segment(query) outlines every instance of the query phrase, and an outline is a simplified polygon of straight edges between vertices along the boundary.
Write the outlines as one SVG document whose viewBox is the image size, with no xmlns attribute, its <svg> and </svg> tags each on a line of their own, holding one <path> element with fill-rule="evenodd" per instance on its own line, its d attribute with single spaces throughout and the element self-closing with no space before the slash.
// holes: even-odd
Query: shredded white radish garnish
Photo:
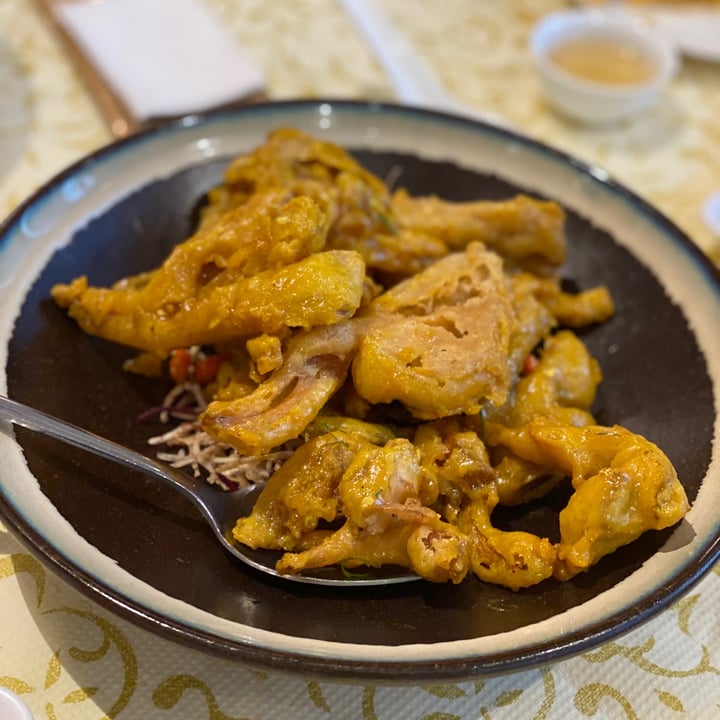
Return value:
<svg viewBox="0 0 720 720">
<path fill-rule="evenodd" d="M 157 458 L 177 468 L 190 468 L 196 477 L 204 476 L 207 481 L 229 490 L 267 480 L 290 456 L 299 443 L 290 443 L 275 451 L 261 456 L 243 456 L 229 445 L 214 440 L 202 428 L 197 418 L 207 405 L 200 386 L 196 383 L 186 382 L 175 386 L 164 399 L 159 419 L 166 424 L 178 419 L 182 422 L 163 434 L 152 437 L 147 441 L 153 446 L 163 446 L 167 449 L 157 451 Z"/>
</svg>

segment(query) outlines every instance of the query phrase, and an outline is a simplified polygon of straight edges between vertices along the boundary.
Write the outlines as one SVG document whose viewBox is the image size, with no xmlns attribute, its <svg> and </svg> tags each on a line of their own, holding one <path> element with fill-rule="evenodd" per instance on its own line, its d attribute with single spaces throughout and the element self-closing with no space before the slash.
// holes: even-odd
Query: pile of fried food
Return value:
<svg viewBox="0 0 720 720">
<path fill-rule="evenodd" d="M 434 196 L 414 197 L 403 189 L 391 190 L 342 148 L 292 129 L 272 131 L 264 145 L 230 163 L 223 184 L 210 192 L 200 227 L 155 270 L 122 280 L 110 288 L 90 287 L 85 276 L 53 288 L 52 296 L 86 332 L 142 350 L 133 367 L 151 371 L 178 349 L 196 346 L 212 347 L 220 371 L 205 387 L 209 402 L 198 421 L 211 438 L 257 459 L 291 442 L 294 452 L 270 478 L 251 516 L 239 520 L 233 534 L 240 544 L 284 551 L 276 567 L 284 574 L 341 563 L 344 568 L 400 565 L 433 582 L 461 582 L 470 571 L 483 580 L 518 590 L 552 577 L 566 581 L 642 533 L 675 525 L 688 510 L 688 500 L 671 462 L 655 444 L 625 428 L 597 426 L 591 411 L 602 371 L 574 330 L 610 319 L 615 309 L 608 290 L 600 286 L 572 294 L 563 291 L 557 274 L 567 251 L 562 207 L 522 195 L 502 201 L 449 202 Z M 522 531 L 504 531 L 493 526 L 493 510 L 499 505 L 518 505 L 542 497 L 568 476 L 574 490 L 559 517 L 559 542 Z"/>
</svg>

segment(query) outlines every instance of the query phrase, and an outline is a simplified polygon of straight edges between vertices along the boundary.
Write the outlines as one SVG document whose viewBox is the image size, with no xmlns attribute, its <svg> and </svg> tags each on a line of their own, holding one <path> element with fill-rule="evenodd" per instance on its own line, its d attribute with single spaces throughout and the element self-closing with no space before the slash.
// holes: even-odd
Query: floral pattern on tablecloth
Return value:
<svg viewBox="0 0 720 720">
<path fill-rule="evenodd" d="M 0 603 L 5 615 L 0 631 L 0 683 L 24 698 L 39 720 L 73 720 L 109 718 L 244 720 L 290 717 L 305 719 L 333 718 L 446 720 L 523 718 L 529 720 L 562 720 L 585 717 L 660 720 L 667 718 L 709 720 L 720 716 L 720 657 L 708 649 L 720 647 L 720 568 L 715 568 L 708 577 L 665 612 L 634 631 L 573 658 L 549 666 L 472 682 L 430 684 L 418 687 L 363 683 L 351 684 L 267 672 L 177 645 L 111 614 L 66 586 L 19 546 L 9 534 L 0 532 Z"/>
<path fill-rule="evenodd" d="M 717 568 L 666 611 L 629 634 L 557 664 L 492 679 L 418 687 L 336 682 L 260 671 L 175 644 L 110 613 L 53 576 L 0 526 L 0 683 L 25 699 L 38 720 L 162 719 L 255 720 L 289 717 L 305 720 L 325 718 L 457 720 L 569 720 L 576 718 L 663 720 L 720 718 L 720 573 Z M 529 62 L 526 46 L 528 29 L 543 14 L 565 5 L 558 0 L 518 0 L 488 3 L 452 0 L 439 4 L 437 0 L 383 0 L 389 16 L 406 28 L 409 37 L 453 94 L 481 110 L 492 110 L 533 136 L 603 168 L 658 207 L 688 233 L 699 246 L 720 262 L 720 241 L 703 221 L 702 208 L 709 193 L 720 190 L 720 68 L 716 65 L 689 60 L 660 106 L 615 128 L 587 128 L 564 120 L 548 110 Z M 58 42 L 29 0 L 0 0 L 0 215 L 5 216 L 54 173 L 112 139 Z M 333 0 L 205 0 L 211 9 L 265 70 L 270 96 L 277 99 L 318 97 L 392 99 L 392 90 L 380 67 Z"/>
</svg>

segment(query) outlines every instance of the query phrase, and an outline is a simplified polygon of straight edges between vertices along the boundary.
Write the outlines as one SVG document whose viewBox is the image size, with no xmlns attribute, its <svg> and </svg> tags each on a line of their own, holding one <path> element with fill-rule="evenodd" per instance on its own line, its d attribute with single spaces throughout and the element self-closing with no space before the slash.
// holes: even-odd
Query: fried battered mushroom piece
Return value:
<svg viewBox="0 0 720 720">
<path fill-rule="evenodd" d="M 55 285 L 52 290 L 53 297 L 86 332 L 163 356 L 175 347 L 222 342 L 240 337 L 271 333 L 292 326 L 306 327 L 334 322 L 355 312 L 364 292 L 364 264 L 355 252 L 322 251 L 328 230 L 328 218 L 310 198 L 293 198 L 283 189 L 254 196 L 244 207 L 232 210 L 176 247 L 158 270 L 122 280 L 110 288 L 89 287 L 86 278 L 79 278 L 69 285 Z"/>
<path fill-rule="evenodd" d="M 511 275 L 509 279 L 511 298 L 515 321 L 514 328 L 510 341 L 510 363 L 515 377 L 520 375 L 527 358 L 557 325 L 557 321 L 544 304 L 538 301 L 528 284 L 519 281 L 520 275 Z"/>
<path fill-rule="evenodd" d="M 560 542 L 557 547 L 558 560 L 554 572 L 556 578 L 566 580 L 585 570 L 619 547 L 635 540 L 646 531 L 664 529 L 680 521 L 689 508 L 687 496 L 669 459 L 657 446 L 645 438 L 619 426 L 607 427 L 593 425 L 584 427 L 558 426 L 540 418 L 518 430 L 501 429 L 497 440 L 519 456 L 571 476 L 574 492 L 567 505 L 560 513 Z"/>
<path fill-rule="evenodd" d="M 226 211 L 251 201 L 254 194 L 281 188 L 295 196 L 312 198 L 328 217 L 332 235 L 345 235 L 355 237 L 367 234 L 368 225 L 385 227 L 389 196 L 384 183 L 364 168 L 346 151 L 338 145 L 324 141 L 295 129 L 283 128 L 271 132 L 264 144 L 232 161 L 226 170 L 223 184 L 209 192 L 209 204 L 203 214 L 203 222 L 211 224 Z"/>
<path fill-rule="evenodd" d="M 324 210 L 329 219 L 327 248 L 357 251 L 362 256 L 369 270 L 398 280 L 420 271 L 433 261 L 448 254 L 448 247 L 443 241 L 427 233 L 409 229 L 399 233 L 390 208 L 390 195 L 383 181 L 365 169 L 344 149 L 293 129 L 280 129 L 269 134 L 267 142 L 252 152 L 234 160 L 227 169 L 224 184 L 209 192 L 210 203 L 203 213 L 204 223 L 212 223 L 228 209 L 241 205 L 251 199 L 254 193 L 281 187 L 294 196 L 310 197 Z"/>
<path fill-rule="evenodd" d="M 457 584 L 463 580 L 471 568 L 471 549 L 468 537 L 455 526 L 429 517 L 425 522 L 419 525 L 410 536 L 407 543 L 407 549 L 411 568 L 421 577 L 432 582 L 450 582 Z"/>
<path fill-rule="evenodd" d="M 505 401 L 512 379 L 508 355 L 513 318 L 506 280 L 499 257 L 474 242 L 465 252 L 453 254 L 390 289 L 373 301 L 365 313 L 365 317 L 384 318 L 384 322 L 369 330 L 361 343 L 352 365 L 352 378 L 358 394 L 372 403 L 401 402 L 418 419 L 435 419 L 461 413 L 477 414 L 486 402 L 501 404 Z"/>
<path fill-rule="evenodd" d="M 461 582 L 469 568 L 467 540 L 457 529 L 442 520 L 437 513 L 424 506 L 425 474 L 418 461 L 417 451 L 408 440 L 399 438 L 390 441 L 383 447 L 367 446 L 355 456 L 343 476 L 338 487 L 341 506 L 347 520 L 341 528 L 313 547 L 299 553 L 286 553 L 277 563 L 278 572 L 295 573 L 308 569 L 336 564 L 354 567 L 361 565 L 372 567 L 390 564 L 411 568 L 419 575 L 435 582 Z"/>
<path fill-rule="evenodd" d="M 351 249 L 357 251 L 363 258 L 369 270 L 382 279 L 384 284 L 389 286 L 420 272 L 436 261 L 448 255 L 450 251 L 444 242 L 431 234 L 411 229 L 397 229 L 389 230 L 384 223 L 378 222 L 375 227 L 366 229 L 364 234 L 333 231 L 329 237 L 329 246 L 340 249 Z"/>
<path fill-rule="evenodd" d="M 559 325 L 568 328 L 580 328 L 596 323 L 606 322 L 614 313 L 614 303 L 607 287 L 600 286 L 574 294 L 562 291 L 558 278 L 543 278 L 523 272 L 509 275 L 511 299 L 515 316 L 515 328 L 511 338 L 510 356 L 515 375 L 519 375 L 527 358 L 539 344 L 547 338 L 552 330 Z"/>
<path fill-rule="evenodd" d="M 360 437 L 345 433 L 333 433 L 318 436 L 301 445 L 285 463 L 273 474 L 261 493 L 250 515 L 237 521 L 233 533 L 234 539 L 253 548 L 263 548 L 293 551 L 313 546 L 323 537 L 322 531 L 316 531 L 320 521 L 331 522 L 337 518 L 340 510 L 339 503 L 338 485 L 344 473 L 352 461 L 354 454 L 362 450 L 366 442 Z"/>
<path fill-rule="evenodd" d="M 257 272 L 280 267 L 302 259 L 324 247 L 328 225 L 327 217 L 314 202 L 307 198 L 295 198 L 283 188 L 276 188 L 271 191 L 256 195 L 244 207 L 235 209 L 225 214 L 210 228 L 203 228 L 175 247 L 159 269 L 117 283 L 118 287 L 145 288 L 146 295 L 152 295 L 154 303 L 158 305 L 181 302 L 194 294 L 198 287 L 213 281 L 217 283 L 251 275 Z"/>
<path fill-rule="evenodd" d="M 488 414 L 485 425 L 487 441 L 496 475 L 500 503 L 504 505 L 517 505 L 544 496 L 562 479 L 564 474 L 550 471 L 544 464 L 537 464 L 516 455 L 504 445 L 495 445 L 499 426 L 519 428 L 537 418 L 544 418 L 556 424 L 580 426 L 595 424 L 595 420 L 590 411 L 602 376 L 598 363 L 590 354 L 584 344 L 572 331 L 563 330 L 545 340 L 537 365 L 517 382 L 506 405 Z"/>
<path fill-rule="evenodd" d="M 543 278 L 527 273 L 521 273 L 513 278 L 513 282 L 520 292 L 531 293 L 537 300 L 545 306 L 559 324 L 569 328 L 581 328 L 589 325 L 608 321 L 614 315 L 614 303 L 608 289 L 604 286 L 599 286 L 575 293 L 563 292 L 559 278 Z"/>
<path fill-rule="evenodd" d="M 466 506 L 459 515 L 457 523 L 458 529 L 469 537 L 471 550 L 471 566 L 473 573 L 483 581 L 501 585 L 516 590 L 537 584 L 553 576 L 557 555 L 556 550 L 550 540 L 524 531 L 502 531 L 491 525 L 490 516 L 493 503 L 475 501 Z"/>
<path fill-rule="evenodd" d="M 232 446 L 243 454 L 259 455 L 301 435 L 306 427 L 316 416 L 345 381 L 350 363 L 363 326 L 351 320 L 334 325 L 316 328 L 293 336 L 287 342 L 282 366 L 260 383 L 254 391 L 236 398 L 212 401 L 200 418 L 203 428 L 213 437 Z"/>
<path fill-rule="evenodd" d="M 54 286 L 53 297 L 87 333 L 162 356 L 166 355 L 174 348 L 194 345 L 217 344 L 265 333 L 277 333 L 293 328 L 333 324 L 351 316 L 359 306 L 362 299 L 364 282 L 364 265 L 358 254 L 348 251 L 323 251 L 295 263 L 240 279 L 226 285 L 215 283 L 207 285 L 179 303 L 158 303 L 149 284 L 139 288 L 120 285 L 109 289 L 88 287 L 86 278 L 79 278 L 68 286 Z"/>
<path fill-rule="evenodd" d="M 543 417 L 554 423 L 580 426 L 595 423 L 590 409 L 595 401 L 598 386 L 602 379 L 602 373 L 598 362 L 592 356 L 581 339 L 570 330 L 563 330 L 547 337 L 542 346 L 535 367 L 518 380 L 507 403 L 486 416 L 486 429 L 496 424 L 517 428 L 539 417 Z"/>
<path fill-rule="evenodd" d="M 412 439 L 420 454 L 420 461 L 430 477 L 434 478 L 437 496 L 431 503 L 446 520 L 453 523 L 457 521 L 458 515 L 469 499 L 486 502 L 489 497 L 495 497 L 495 473 L 490 464 L 487 450 L 478 433 L 480 423 L 466 417 L 460 416 L 424 423 L 417 428 Z"/>
<path fill-rule="evenodd" d="M 551 576 L 556 561 L 556 552 L 550 540 L 524 532 L 499 530 L 492 525 L 491 515 L 499 500 L 495 473 L 489 462 L 488 454 L 484 444 L 467 418 L 450 418 L 433 423 L 426 423 L 416 431 L 413 441 L 420 449 L 422 465 L 437 478 L 438 499 L 434 505 L 468 540 L 470 566 L 473 573 L 483 580 L 515 589 L 531 586 Z"/>
<path fill-rule="evenodd" d="M 566 240 L 564 231 L 565 213 L 561 206 L 551 201 L 541 201 L 522 195 L 507 200 L 497 201 L 449 202 L 436 196 L 412 197 L 404 190 L 398 190 L 391 197 L 390 210 L 400 230 L 411 229 L 427 233 L 443 241 L 450 250 L 464 249 L 470 242 L 481 242 L 514 265 L 539 274 L 548 274 L 565 262 Z"/>
</svg>

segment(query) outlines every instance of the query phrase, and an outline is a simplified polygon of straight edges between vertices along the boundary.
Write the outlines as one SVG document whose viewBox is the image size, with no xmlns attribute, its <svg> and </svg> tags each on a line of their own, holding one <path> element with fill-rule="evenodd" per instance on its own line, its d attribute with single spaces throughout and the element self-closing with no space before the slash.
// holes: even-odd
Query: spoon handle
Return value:
<svg viewBox="0 0 720 720">
<path fill-rule="evenodd" d="M 183 472 L 147 457 L 128 448 L 21 403 L 0 395 L 0 432 L 10 435 L 10 426 L 15 425 L 47 435 L 92 453 L 154 476 L 179 491 L 192 502 L 208 522 L 213 532 L 222 545 L 240 560 L 261 571 L 274 576 L 305 583 L 334 586 L 382 585 L 406 582 L 419 579 L 418 575 L 404 571 L 350 580 L 344 576 L 338 577 L 328 576 L 322 572 L 282 576 L 275 569 L 276 555 L 253 551 L 249 548 L 241 549 L 232 539 L 231 531 L 238 517 L 248 514 L 262 485 L 250 485 L 232 494 L 238 502 L 228 504 L 229 495 L 212 487 L 203 481 L 196 482 Z"/>
<path fill-rule="evenodd" d="M 12 424 L 53 437 L 64 442 L 110 460 L 120 463 L 132 469 L 152 475 L 179 490 L 199 508 L 204 514 L 208 515 L 205 498 L 197 495 L 202 492 L 189 477 L 163 464 L 119 444 L 4 396 L 0 396 L 0 420 L 5 420 Z M 0 430 L 5 430 L 0 424 Z"/>
</svg>

